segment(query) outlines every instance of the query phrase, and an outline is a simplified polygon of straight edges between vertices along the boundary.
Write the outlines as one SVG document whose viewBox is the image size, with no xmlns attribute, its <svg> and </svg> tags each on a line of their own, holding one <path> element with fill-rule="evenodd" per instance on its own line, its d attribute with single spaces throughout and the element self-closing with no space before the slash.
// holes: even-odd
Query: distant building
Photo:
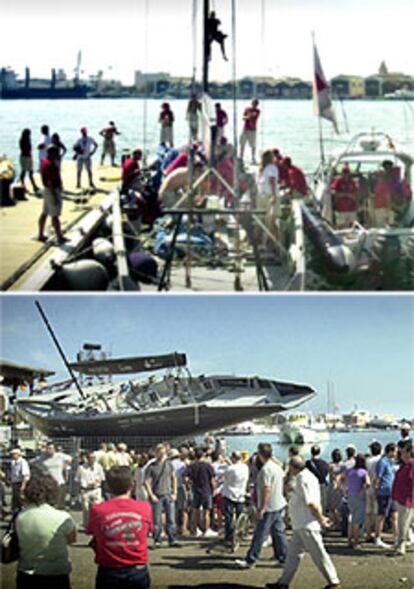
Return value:
<svg viewBox="0 0 414 589">
<path fill-rule="evenodd" d="M 382 87 L 382 79 L 377 75 L 367 77 L 364 81 L 365 89 L 365 96 L 368 97 L 374 98 L 382 96 L 383 92 Z"/>
<path fill-rule="evenodd" d="M 343 419 L 344 423 L 347 427 L 353 426 L 354 427 L 365 427 L 369 421 L 370 421 L 371 417 L 368 411 L 362 410 L 356 410 L 348 414 L 343 415 Z"/>
<path fill-rule="evenodd" d="M 398 72 L 390 72 L 385 62 L 381 62 L 377 75 L 370 76 L 365 79 L 365 90 L 366 96 L 373 97 L 380 97 L 404 88 L 410 90 L 414 90 L 414 77 Z"/>
<path fill-rule="evenodd" d="M 145 73 L 137 69 L 134 74 L 134 85 L 137 91 L 142 91 L 146 90 L 148 84 L 151 89 L 155 89 L 161 81 L 165 82 L 170 80 L 170 75 L 165 72 L 149 73 Z"/>
<path fill-rule="evenodd" d="M 361 98 L 365 96 L 365 87 L 364 78 L 360 76 L 340 75 L 331 80 L 331 93 L 334 98 Z"/>
</svg>

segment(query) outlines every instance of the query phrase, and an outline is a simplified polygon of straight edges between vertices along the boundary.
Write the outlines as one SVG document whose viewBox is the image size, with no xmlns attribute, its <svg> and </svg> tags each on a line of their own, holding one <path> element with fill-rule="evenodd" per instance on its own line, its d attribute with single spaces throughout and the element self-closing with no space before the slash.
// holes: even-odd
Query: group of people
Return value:
<svg viewBox="0 0 414 589">
<path fill-rule="evenodd" d="M 383 160 L 381 168 L 367 178 L 358 173 L 353 175 L 348 164 L 344 165 L 340 173 L 331 181 L 331 192 L 333 199 L 333 208 L 336 225 L 341 229 L 349 227 L 361 217 L 365 216 L 364 220 L 372 226 L 379 228 L 394 224 L 396 216 L 404 212 L 412 197 L 410 185 L 405 179 L 401 179 L 401 171 L 399 167 L 394 165 L 391 160 Z"/>
<path fill-rule="evenodd" d="M 168 546 L 180 548 L 186 536 L 221 539 L 227 543 L 232 541 L 238 516 L 249 507 L 255 514 L 255 525 L 251 542 L 244 558 L 235 559 L 235 567 L 241 570 L 255 567 L 264 545 L 272 545 L 274 559 L 284 568 L 280 580 L 268 585 L 269 589 L 287 589 L 297 571 L 303 552 L 308 552 L 331 589 L 339 589 L 340 583 L 335 567 L 324 545 L 323 529 L 336 529 L 347 535 L 350 547 L 359 551 L 363 531 L 367 542 L 373 541 L 379 549 L 394 549 L 396 555 L 404 555 L 413 538 L 414 452 L 407 424 L 398 443 L 390 442 L 383 449 L 378 442 L 371 442 L 369 455 L 358 453 L 353 445 L 347 446 L 345 460 L 339 448 L 333 451 L 330 464 L 323 460 L 319 446 L 312 447 L 309 459 L 305 461 L 295 446 L 289 448 L 289 456 L 284 464 L 274 456 L 271 444 L 261 443 L 250 458 L 243 452 L 233 451 L 229 456 L 222 444 L 208 438 L 204 448 L 186 444 L 174 449 L 168 444 L 159 444 L 152 453 L 130 451 L 125 444 L 102 444 L 98 450 L 83 452 L 74 458 L 50 442 L 42 453 L 29 463 L 16 448 L 11 453 L 10 478 L 15 525 L 19 543 L 18 588 L 35 587 L 41 579 L 42 587 L 52 587 L 58 576 L 63 587 L 69 587 L 69 563 L 66 545 L 77 540 L 77 532 L 73 519 L 65 509 L 76 498 L 81 503 L 84 533 L 91 535 L 97 566 L 97 588 L 107 588 L 118 579 L 129 579 L 125 587 L 145 588 L 150 586 L 148 548 L 150 535 L 153 550 L 162 548 L 165 539 Z M 385 543 L 383 533 L 385 522 L 390 524 L 394 538 L 394 547 Z M 290 539 L 286 533 L 286 528 L 292 528 Z"/>
</svg>

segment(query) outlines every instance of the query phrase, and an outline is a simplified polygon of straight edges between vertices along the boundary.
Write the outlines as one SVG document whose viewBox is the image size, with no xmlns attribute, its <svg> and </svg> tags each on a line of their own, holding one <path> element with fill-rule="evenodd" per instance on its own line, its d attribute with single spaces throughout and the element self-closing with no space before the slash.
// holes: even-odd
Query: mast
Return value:
<svg viewBox="0 0 414 589">
<path fill-rule="evenodd" d="M 42 307 L 38 301 L 34 301 L 36 306 L 56 347 L 70 375 L 73 380 L 78 391 L 82 398 L 85 398 L 85 395 L 70 365 L 60 344 L 44 311 Z"/>
<path fill-rule="evenodd" d="M 203 92 L 208 94 L 209 86 L 209 50 L 208 27 L 208 20 L 210 12 L 210 4 L 209 0 L 203 0 L 203 23 L 204 29 L 203 52 Z"/>
</svg>

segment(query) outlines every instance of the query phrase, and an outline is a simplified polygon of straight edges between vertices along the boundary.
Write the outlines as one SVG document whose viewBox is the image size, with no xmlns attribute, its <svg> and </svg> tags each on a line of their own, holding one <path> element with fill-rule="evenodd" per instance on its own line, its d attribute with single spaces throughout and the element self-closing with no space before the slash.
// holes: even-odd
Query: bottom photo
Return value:
<svg viewBox="0 0 414 589">
<path fill-rule="evenodd" d="M 338 588 L 393 589 L 414 587 L 414 455 L 411 436 L 414 425 L 414 298 L 408 295 L 222 296 L 3 295 L 0 373 L 0 433 L 1 587 L 9 589 L 138 589 L 159 588 L 288 589 Z"/>
</svg>

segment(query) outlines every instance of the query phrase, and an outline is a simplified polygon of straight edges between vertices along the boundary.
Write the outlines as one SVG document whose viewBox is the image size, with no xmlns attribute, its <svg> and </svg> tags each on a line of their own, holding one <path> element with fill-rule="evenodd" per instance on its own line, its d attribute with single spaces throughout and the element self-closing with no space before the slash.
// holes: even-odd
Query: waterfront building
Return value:
<svg viewBox="0 0 414 589">
<path fill-rule="evenodd" d="M 369 412 L 365 410 L 356 410 L 348 414 L 343 414 L 343 420 L 346 427 L 366 427 L 367 423 L 370 421 L 371 417 Z"/>
<path fill-rule="evenodd" d="M 365 96 L 365 86 L 364 79 L 362 76 L 341 75 L 334 77 L 331 81 L 331 89 L 333 97 L 342 98 L 361 98 Z"/>
</svg>

